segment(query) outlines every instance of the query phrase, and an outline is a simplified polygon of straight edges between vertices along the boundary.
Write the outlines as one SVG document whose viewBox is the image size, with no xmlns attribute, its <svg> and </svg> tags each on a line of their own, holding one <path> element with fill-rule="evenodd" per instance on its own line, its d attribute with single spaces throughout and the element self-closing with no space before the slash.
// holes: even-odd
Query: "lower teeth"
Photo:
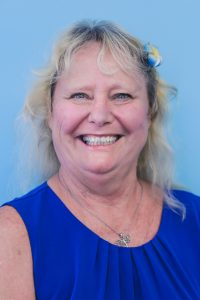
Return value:
<svg viewBox="0 0 200 300">
<path fill-rule="evenodd" d="M 86 141 L 84 143 L 88 145 L 106 145 L 115 143 L 117 141 L 107 142 L 99 142 L 95 143 Z"/>
</svg>

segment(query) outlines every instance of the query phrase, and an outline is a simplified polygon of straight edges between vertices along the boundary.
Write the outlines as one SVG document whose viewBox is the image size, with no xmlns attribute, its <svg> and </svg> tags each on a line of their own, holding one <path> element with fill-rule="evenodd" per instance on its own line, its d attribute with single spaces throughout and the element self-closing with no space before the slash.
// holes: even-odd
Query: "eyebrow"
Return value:
<svg viewBox="0 0 200 300">
<path fill-rule="evenodd" d="M 119 84 L 114 84 L 109 87 L 108 86 L 109 90 L 113 90 L 122 89 L 122 90 L 126 89 L 131 90 L 135 92 L 141 89 L 141 85 L 137 83 L 136 85 L 130 86 L 130 87 Z M 67 84 L 66 87 L 69 92 L 80 91 L 89 91 L 94 89 L 95 87 L 96 86 L 90 85 L 84 85 L 67 87 Z"/>
<path fill-rule="evenodd" d="M 81 86 L 77 85 L 78 86 L 71 86 L 69 87 L 66 85 L 67 90 L 70 92 L 71 90 L 71 92 L 75 90 L 80 90 L 78 91 L 85 90 L 90 90 L 94 88 L 93 86 L 89 86 L 85 85 Z"/>
</svg>

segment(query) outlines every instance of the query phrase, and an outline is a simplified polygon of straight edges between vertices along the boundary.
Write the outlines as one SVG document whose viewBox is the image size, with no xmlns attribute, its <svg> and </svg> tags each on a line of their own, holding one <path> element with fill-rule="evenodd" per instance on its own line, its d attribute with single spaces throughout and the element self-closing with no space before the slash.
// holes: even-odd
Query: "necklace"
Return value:
<svg viewBox="0 0 200 300">
<path fill-rule="evenodd" d="M 91 215 L 101 222 L 103 224 L 118 236 L 118 238 L 115 242 L 114 244 L 123 247 L 128 247 L 128 245 L 131 241 L 131 237 L 130 234 L 123 232 L 118 232 L 108 224 L 92 211 L 85 207 L 81 201 L 75 197 L 69 188 L 65 185 L 64 181 L 60 176 L 59 171 L 58 174 L 58 178 L 60 183 L 66 192 L 66 190 L 67 190 L 74 200 L 85 210 Z M 131 218 L 131 222 L 132 220 L 134 216 L 135 216 L 137 212 L 143 197 L 143 185 L 138 181 L 141 191 L 140 196 L 135 209 Z M 130 221 L 129 226 L 130 224 L 131 223 Z"/>
</svg>

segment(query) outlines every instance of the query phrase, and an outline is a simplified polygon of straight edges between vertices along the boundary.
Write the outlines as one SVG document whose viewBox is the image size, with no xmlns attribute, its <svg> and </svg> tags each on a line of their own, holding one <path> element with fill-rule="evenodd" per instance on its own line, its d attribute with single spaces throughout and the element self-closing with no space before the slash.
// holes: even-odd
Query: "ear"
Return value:
<svg viewBox="0 0 200 300">
<path fill-rule="evenodd" d="M 149 113 L 148 115 L 148 128 L 150 128 L 152 121 L 151 115 Z"/>
<path fill-rule="evenodd" d="M 152 120 L 151 111 L 149 107 L 147 114 L 147 124 L 148 130 L 150 128 Z"/>
<path fill-rule="evenodd" d="M 47 128 L 48 126 L 51 131 L 52 129 L 52 124 L 53 122 L 52 118 L 53 120 L 52 112 L 49 112 L 48 118 L 47 118 L 46 122 Z"/>
</svg>

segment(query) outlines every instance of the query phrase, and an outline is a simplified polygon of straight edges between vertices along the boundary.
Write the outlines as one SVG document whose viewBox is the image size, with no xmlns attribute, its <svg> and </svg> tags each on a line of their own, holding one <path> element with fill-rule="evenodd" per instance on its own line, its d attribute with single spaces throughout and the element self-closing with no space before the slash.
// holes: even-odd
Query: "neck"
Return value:
<svg viewBox="0 0 200 300">
<path fill-rule="evenodd" d="M 58 173 L 48 181 L 49 184 L 75 216 L 95 232 L 99 235 L 108 240 L 112 234 L 119 235 L 120 232 L 125 233 L 123 237 L 118 237 L 123 246 L 127 246 L 129 236 L 125 234 L 129 234 L 133 245 L 139 245 L 153 236 L 159 225 L 162 208 L 162 201 L 163 195 L 161 189 L 152 193 L 151 187 L 146 182 L 138 182 L 137 179 L 129 181 L 127 177 L 116 185 L 112 184 L 115 189 L 113 189 L 112 193 L 107 191 L 103 185 L 101 190 L 96 190 L 85 185 L 76 178 L 64 172 L 61 168 Z M 155 214 L 158 217 L 154 223 Z M 132 239 L 132 233 L 134 235 L 134 244 Z M 144 237 L 144 231 L 145 233 L 145 240 Z M 148 236 L 146 235 L 150 232 Z"/>
<path fill-rule="evenodd" d="M 125 211 L 131 207 L 131 211 L 134 206 L 134 202 L 136 203 L 139 196 L 141 192 L 141 187 L 139 184 L 137 179 L 131 174 L 130 178 L 127 177 L 123 180 L 121 177 L 112 179 L 112 181 L 106 180 L 101 180 L 101 185 L 95 177 L 92 183 L 91 179 L 88 183 L 85 178 L 81 181 L 76 179 L 78 178 L 71 175 L 73 174 L 66 174 L 63 169 L 60 169 L 56 177 L 57 185 L 59 185 L 62 192 L 63 196 L 65 195 L 69 198 L 80 201 L 84 205 L 88 207 L 89 209 L 106 210 L 109 212 L 115 210 L 119 210 Z"/>
</svg>

